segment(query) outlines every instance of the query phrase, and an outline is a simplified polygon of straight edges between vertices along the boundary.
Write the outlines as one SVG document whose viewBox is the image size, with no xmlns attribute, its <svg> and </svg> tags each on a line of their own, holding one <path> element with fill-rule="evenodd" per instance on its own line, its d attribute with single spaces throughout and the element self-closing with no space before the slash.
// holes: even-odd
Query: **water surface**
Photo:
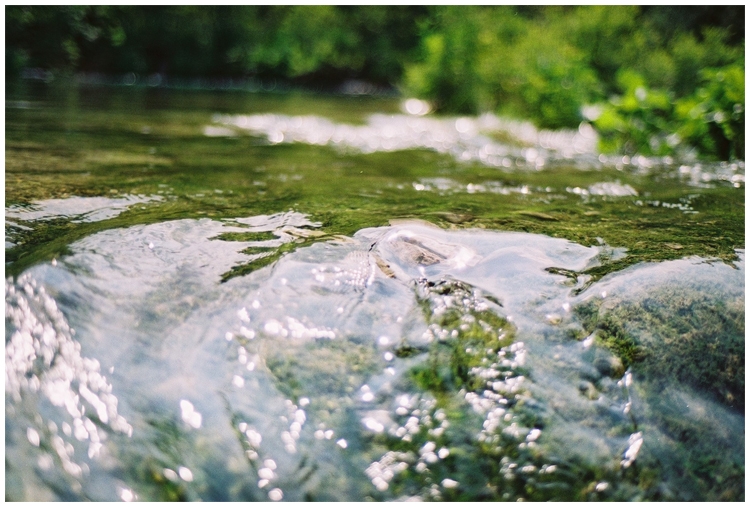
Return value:
<svg viewBox="0 0 750 507">
<path fill-rule="evenodd" d="M 6 492 L 8 500 L 550 500 L 744 500 L 744 164 L 598 155 L 595 135 L 586 124 L 571 132 L 539 132 L 527 123 L 493 117 L 449 118 L 412 114 L 398 99 L 57 86 L 10 88 L 6 109 Z"/>
</svg>

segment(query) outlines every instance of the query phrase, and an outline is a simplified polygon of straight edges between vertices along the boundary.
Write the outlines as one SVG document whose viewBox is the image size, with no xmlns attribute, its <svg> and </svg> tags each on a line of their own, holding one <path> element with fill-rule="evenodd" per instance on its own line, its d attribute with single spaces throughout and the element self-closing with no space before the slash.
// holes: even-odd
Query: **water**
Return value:
<svg viewBox="0 0 750 507">
<path fill-rule="evenodd" d="M 601 156 L 596 152 L 595 136 L 585 125 L 571 132 L 539 132 L 526 123 L 494 118 L 439 118 L 395 99 L 191 92 L 57 86 L 10 88 L 6 109 L 6 494 L 8 500 L 518 500 L 744 500 L 744 164 Z"/>
</svg>

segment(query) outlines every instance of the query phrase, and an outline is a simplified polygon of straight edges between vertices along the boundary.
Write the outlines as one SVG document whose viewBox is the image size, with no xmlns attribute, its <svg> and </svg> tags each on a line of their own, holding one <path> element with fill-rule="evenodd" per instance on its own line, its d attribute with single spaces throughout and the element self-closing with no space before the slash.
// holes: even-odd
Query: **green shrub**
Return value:
<svg viewBox="0 0 750 507">
<path fill-rule="evenodd" d="M 744 159 L 745 154 L 744 147 L 744 98 L 745 83 L 744 60 L 741 59 L 732 64 L 718 69 L 714 68 L 705 69 L 700 72 L 701 81 L 698 90 L 692 95 L 676 102 L 676 119 L 679 126 L 677 131 L 683 139 L 695 146 L 704 154 L 725 160 L 732 158 Z"/>
<path fill-rule="evenodd" d="M 630 70 L 621 70 L 617 76 L 617 83 L 623 91 L 622 95 L 612 97 L 603 107 L 601 115 L 593 122 L 600 135 L 600 149 L 605 152 L 615 152 L 629 154 L 665 155 L 671 153 L 679 140 L 671 133 L 674 115 L 671 95 L 667 90 L 649 89 L 644 78 L 639 74 Z"/>
<path fill-rule="evenodd" d="M 424 26 L 420 46 L 421 57 L 419 62 L 406 66 L 405 79 L 405 87 L 409 92 L 431 101 L 437 110 L 458 113 L 475 113 L 479 110 L 482 84 L 476 71 L 477 49 L 477 8 L 449 6 L 436 11 L 434 23 Z"/>
<path fill-rule="evenodd" d="M 600 135 L 600 149 L 604 152 L 615 152 L 627 154 L 668 155 L 693 147 L 704 157 L 725 160 L 733 158 L 744 159 L 744 64 L 741 59 L 732 64 L 721 68 L 702 69 L 699 73 L 699 86 L 693 94 L 676 100 L 672 91 L 661 89 L 650 89 L 642 76 L 630 70 L 624 70 L 618 73 L 618 83 L 624 93 L 613 97 L 602 107 L 601 115 L 593 122 Z"/>
</svg>

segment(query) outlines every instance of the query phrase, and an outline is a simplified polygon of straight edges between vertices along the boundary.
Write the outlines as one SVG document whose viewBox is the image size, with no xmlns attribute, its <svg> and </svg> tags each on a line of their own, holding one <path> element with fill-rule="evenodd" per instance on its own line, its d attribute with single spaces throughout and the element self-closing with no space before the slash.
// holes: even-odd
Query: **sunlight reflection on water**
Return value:
<svg viewBox="0 0 750 507">
<path fill-rule="evenodd" d="M 128 210 L 131 206 L 138 204 L 163 201 L 164 197 L 157 195 L 148 196 L 138 195 L 126 195 L 118 198 L 96 197 L 71 197 L 59 199 L 49 199 L 24 206 L 12 205 L 5 210 L 5 216 L 27 221 L 46 220 L 64 218 L 74 218 L 73 223 L 94 222 L 111 219 Z"/>
<path fill-rule="evenodd" d="M 637 294 L 643 278 L 658 286 L 689 278 L 699 285 L 711 281 L 723 291 L 745 273 L 728 268 L 687 260 L 637 266 L 603 279 L 575 297 L 575 282 L 545 269 L 553 267 L 578 273 L 615 255 L 607 245 L 589 247 L 540 235 L 473 230 L 447 231 L 415 221 L 361 230 L 351 238 L 318 238 L 317 243 L 290 252 L 271 266 L 220 283 L 222 274 L 254 257 L 241 251 L 255 243 L 275 248 L 317 232 L 320 225 L 299 212 L 225 220 L 179 220 L 97 233 L 77 242 L 59 263 L 34 266 L 19 280 L 6 282 L 6 405 L 10 433 L 23 436 L 5 445 L 12 457 L 30 452 L 40 469 L 57 467 L 77 482 L 69 494 L 98 498 L 143 499 L 147 490 L 138 482 L 145 472 L 182 486 L 188 498 L 202 498 L 198 488 L 217 469 L 233 488 L 230 498 L 272 500 L 379 498 L 447 499 L 471 482 L 467 472 L 450 468 L 457 455 L 496 460 L 501 479 L 510 483 L 559 482 L 575 470 L 550 456 L 562 456 L 615 478 L 597 482 L 597 492 L 609 495 L 620 470 L 672 448 L 658 443 L 663 430 L 650 421 L 651 380 L 624 370 L 594 338 L 583 345 L 570 337 L 581 330 L 573 308 L 592 300 L 606 311 Z M 450 412 L 430 390 L 413 382 L 419 370 L 428 386 L 443 382 L 430 361 L 453 359 L 470 357 Z M 709 409 L 696 414 L 729 433 L 736 420 L 679 383 L 666 407 L 684 391 Z M 275 239 L 230 242 L 219 238 L 224 233 L 270 233 Z M 148 461 L 154 440 L 181 452 Z M 46 410 L 36 393 L 41 391 L 58 411 Z M 89 443 L 80 459 L 75 442 Z M 106 455 L 119 462 L 115 467 L 100 454 L 108 444 Z M 46 418 L 39 423 L 32 415 L 37 408 Z M 639 418 L 639 433 L 633 429 L 632 417 Z M 53 448 L 54 462 L 41 447 Z M 28 480 L 11 474 L 11 483 Z"/>
<path fill-rule="evenodd" d="M 658 157 L 607 155 L 597 153 L 598 137 L 592 126 L 583 121 L 577 130 L 538 130 L 530 123 L 501 118 L 491 114 L 485 114 L 478 117 L 438 118 L 415 113 L 410 115 L 390 115 L 376 114 L 369 117 L 365 125 L 338 124 L 320 116 L 288 116 L 276 114 L 244 115 L 215 115 L 213 119 L 218 126 L 206 126 L 205 136 L 236 136 L 240 131 L 264 137 L 272 144 L 293 143 L 325 145 L 367 153 L 417 149 L 427 149 L 450 155 L 460 161 L 475 162 L 505 170 L 541 170 L 547 166 L 557 164 L 573 165 L 585 169 L 607 166 L 642 174 L 673 172 L 692 186 L 705 187 L 720 181 L 726 181 L 738 188 L 745 184 L 744 161 L 705 163 L 687 160 L 678 165 L 672 157 Z M 494 140 L 492 135 L 508 139 L 502 141 Z M 624 195 L 620 189 L 609 195 Z"/>
<path fill-rule="evenodd" d="M 272 144 L 298 142 L 310 144 L 327 145 L 369 153 L 380 151 L 391 151 L 420 148 L 425 148 L 452 155 L 458 160 L 479 162 L 496 167 L 523 167 L 540 168 L 550 161 L 586 157 L 596 162 L 596 134 L 590 127 L 569 131 L 537 131 L 531 124 L 502 119 L 489 114 L 476 118 L 441 119 L 406 115 L 370 115 L 367 125 L 336 124 L 322 117 L 310 116 L 293 117 L 272 114 L 245 116 L 215 116 L 216 123 L 266 137 Z M 493 131 L 507 132 L 515 138 L 519 144 L 528 144 L 533 147 L 514 146 L 493 141 L 487 134 Z M 226 130 L 226 135 L 237 135 L 235 130 Z M 210 135 L 218 135 L 219 131 L 214 129 Z"/>
</svg>

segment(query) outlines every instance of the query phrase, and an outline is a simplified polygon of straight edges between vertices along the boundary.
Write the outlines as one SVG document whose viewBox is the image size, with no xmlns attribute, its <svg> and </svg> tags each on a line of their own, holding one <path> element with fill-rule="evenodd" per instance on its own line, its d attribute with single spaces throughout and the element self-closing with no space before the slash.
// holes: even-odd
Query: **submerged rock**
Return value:
<svg viewBox="0 0 750 507">
<path fill-rule="evenodd" d="M 664 280 L 657 266 L 650 269 L 634 270 L 635 280 L 628 280 L 628 290 L 621 288 L 604 300 L 588 299 L 577 310 L 587 328 L 597 330 L 597 340 L 609 348 L 621 358 L 598 356 L 593 363 L 603 375 L 614 376 L 623 369 L 622 361 L 633 366 L 634 371 L 651 382 L 669 382 L 694 386 L 712 395 L 716 400 L 740 411 L 744 410 L 745 387 L 744 340 L 744 295 L 740 286 L 721 286 L 718 282 L 707 277 L 705 271 L 728 270 L 728 266 L 707 266 L 699 276 L 685 279 L 674 277 Z M 643 271 L 656 271 L 656 280 L 649 283 Z M 627 277 L 622 272 L 614 279 Z"/>
<path fill-rule="evenodd" d="M 629 409 L 643 434 L 643 446 L 638 458 L 648 474 L 659 474 L 662 482 L 650 479 L 647 483 L 657 491 L 669 491 L 671 497 L 684 501 L 698 498 L 715 500 L 744 499 L 745 316 L 744 309 L 744 252 L 737 252 L 742 260 L 735 266 L 689 259 L 634 267 L 604 279 L 597 288 L 584 294 L 576 312 L 587 330 L 595 330 L 595 341 L 609 349 L 630 367 Z M 602 373 L 621 368 L 611 357 L 598 356 L 592 362 Z M 629 382 L 620 381 L 626 389 Z"/>
</svg>

